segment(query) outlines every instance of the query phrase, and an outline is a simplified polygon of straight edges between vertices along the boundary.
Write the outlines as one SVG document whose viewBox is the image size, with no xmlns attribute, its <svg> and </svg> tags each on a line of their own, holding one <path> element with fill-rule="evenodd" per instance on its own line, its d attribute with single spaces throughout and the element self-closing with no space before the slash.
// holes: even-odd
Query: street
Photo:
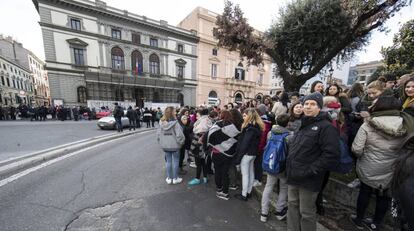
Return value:
<svg viewBox="0 0 414 231">
<path fill-rule="evenodd" d="M 156 142 L 154 130 L 130 136 L 103 144 L 36 171 L 17 180 L 0 187 L 0 226 L 2 231 L 37 230 L 207 230 L 268 230 L 285 227 L 284 223 L 278 222 L 272 217 L 268 223 L 264 224 L 259 221 L 259 204 L 255 199 L 248 202 L 242 202 L 233 198 L 228 201 L 224 201 L 215 197 L 214 179 L 205 185 L 189 187 L 185 184 L 195 174 L 192 168 L 184 178 L 184 183 L 177 185 L 166 185 L 165 180 L 165 171 L 164 156 Z"/>
<path fill-rule="evenodd" d="M 1 142 L 0 149 L 0 161 L 19 156 L 60 145 L 93 137 L 116 132 L 113 130 L 102 130 L 97 127 L 97 120 L 93 121 L 48 121 L 44 122 L 36 121 L 32 122 L 28 121 L 0 121 L 0 138 Z"/>
</svg>

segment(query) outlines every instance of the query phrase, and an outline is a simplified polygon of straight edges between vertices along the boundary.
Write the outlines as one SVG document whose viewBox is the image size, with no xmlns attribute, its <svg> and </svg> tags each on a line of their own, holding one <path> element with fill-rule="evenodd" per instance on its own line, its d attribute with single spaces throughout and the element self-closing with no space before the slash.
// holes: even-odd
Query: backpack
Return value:
<svg viewBox="0 0 414 231">
<path fill-rule="evenodd" d="M 116 117 L 120 117 L 124 116 L 124 112 L 121 107 L 118 106 L 116 110 L 116 114 L 115 112 Z"/>
<path fill-rule="evenodd" d="M 266 146 L 264 150 L 263 157 L 262 166 L 263 170 L 272 175 L 276 175 L 284 171 L 286 167 L 286 159 L 287 155 L 286 151 L 286 138 L 289 134 L 287 131 L 286 133 L 278 134 L 271 133 L 271 137 L 268 141 Z"/>
</svg>

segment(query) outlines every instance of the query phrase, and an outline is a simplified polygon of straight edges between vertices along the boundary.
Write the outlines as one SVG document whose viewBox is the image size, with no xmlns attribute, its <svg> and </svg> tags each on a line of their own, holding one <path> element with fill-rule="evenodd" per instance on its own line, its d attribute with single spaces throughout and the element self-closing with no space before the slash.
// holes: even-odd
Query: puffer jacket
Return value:
<svg viewBox="0 0 414 231">
<path fill-rule="evenodd" d="M 398 156 L 398 151 L 402 146 L 406 132 L 403 122 L 403 118 L 399 116 L 379 116 L 377 117 L 372 117 L 362 124 L 358 132 L 352 145 L 352 150 L 357 157 L 357 163 L 356 170 L 360 180 L 369 186 L 376 189 L 388 189 L 393 176 L 393 164 Z"/>
<path fill-rule="evenodd" d="M 166 151 L 179 151 L 183 144 L 184 144 L 185 138 L 181 125 L 179 124 L 177 120 L 172 120 L 170 121 L 162 121 L 161 120 L 159 129 L 157 131 L 157 138 L 158 142 L 163 150 Z"/>
<path fill-rule="evenodd" d="M 240 156 L 246 155 L 253 156 L 257 156 L 259 153 L 259 145 L 262 133 L 259 126 L 256 124 L 257 125 L 248 124 L 242 131 L 239 137 L 237 148 L 237 155 Z"/>
<path fill-rule="evenodd" d="M 339 143 L 339 133 L 331 123 L 328 115 L 324 112 L 320 112 L 318 116 L 314 117 L 302 117 L 302 123 L 300 128 L 289 142 L 287 161 L 287 183 L 290 185 L 297 186 L 313 192 L 318 192 L 321 188 L 325 173 L 329 169 L 338 164 L 340 156 Z"/>
</svg>

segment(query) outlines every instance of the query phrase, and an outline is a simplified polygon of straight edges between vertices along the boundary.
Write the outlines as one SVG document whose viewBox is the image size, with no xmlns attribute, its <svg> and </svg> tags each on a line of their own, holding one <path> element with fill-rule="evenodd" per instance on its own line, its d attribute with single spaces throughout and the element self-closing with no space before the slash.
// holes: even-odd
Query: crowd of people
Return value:
<svg viewBox="0 0 414 231">
<path fill-rule="evenodd" d="M 265 222 L 270 218 L 269 206 L 275 186 L 279 187 L 276 205 L 276 218 L 280 220 L 287 219 L 287 230 L 296 231 L 309 231 L 316 230 L 317 214 L 324 216 L 323 191 L 329 181 L 331 172 L 352 174 L 355 168 L 355 180 L 348 184 L 349 187 L 360 187 L 354 214 L 350 214 L 349 221 L 358 229 L 380 230 L 387 212 L 391 211 L 400 230 L 414 230 L 414 175 L 414 74 L 409 74 L 398 78 L 391 75 L 385 75 L 370 83 L 365 88 L 357 82 L 349 89 L 343 89 L 336 84 L 331 84 L 325 90 L 322 82 L 317 81 L 312 84 L 310 94 L 302 96 L 297 93 L 281 92 L 274 97 L 266 96 L 260 101 L 253 99 L 242 104 L 230 103 L 221 107 L 200 106 L 196 108 L 185 107 L 181 108 L 167 107 L 162 115 L 156 138 L 165 153 L 167 184 L 180 184 L 183 180 L 179 175 L 190 174 L 183 166 L 196 167 L 195 175 L 187 184 L 195 187 L 214 179 L 217 197 L 224 200 L 235 199 L 246 201 L 251 198 L 253 188 L 265 184 L 261 204 L 260 220 Z M 374 217 L 367 217 L 366 211 L 372 194 L 376 195 Z M 230 194 L 230 190 L 236 190 L 241 187 L 240 193 Z M 237 172 L 241 172 L 241 186 L 238 182 Z"/>
</svg>

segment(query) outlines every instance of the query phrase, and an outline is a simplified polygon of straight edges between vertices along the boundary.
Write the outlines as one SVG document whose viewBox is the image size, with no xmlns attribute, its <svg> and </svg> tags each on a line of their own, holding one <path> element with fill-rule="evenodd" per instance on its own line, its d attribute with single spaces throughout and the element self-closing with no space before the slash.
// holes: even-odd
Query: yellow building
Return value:
<svg viewBox="0 0 414 231">
<path fill-rule="evenodd" d="M 231 52 L 226 49 L 217 47 L 217 41 L 213 35 L 217 14 L 201 7 L 197 7 L 183 20 L 179 23 L 178 27 L 195 31 L 200 38 L 197 54 L 198 58 L 197 63 L 197 80 L 196 99 L 197 105 L 204 104 L 219 104 L 223 105 L 232 102 L 241 102 L 248 99 L 257 98 L 261 99 L 265 95 L 270 94 L 271 61 L 269 57 L 265 57 L 264 65 L 256 66 L 248 66 L 246 62 L 241 60 L 238 52 Z"/>
</svg>

